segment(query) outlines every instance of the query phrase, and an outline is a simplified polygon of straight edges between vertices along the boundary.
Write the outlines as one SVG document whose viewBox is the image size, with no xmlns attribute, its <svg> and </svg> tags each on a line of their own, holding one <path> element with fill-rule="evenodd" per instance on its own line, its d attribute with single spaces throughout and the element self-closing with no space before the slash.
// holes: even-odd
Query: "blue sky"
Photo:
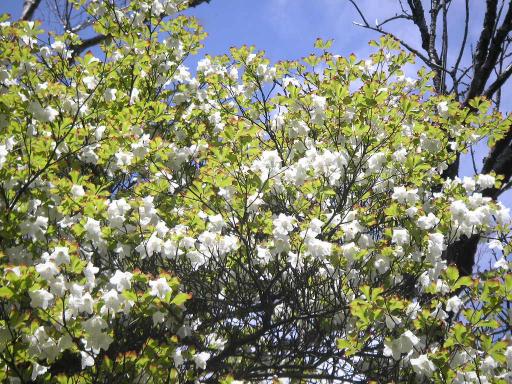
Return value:
<svg viewBox="0 0 512 384">
<path fill-rule="evenodd" d="M 259 50 L 264 50 L 268 58 L 273 62 L 300 58 L 314 52 L 313 45 L 316 38 L 334 39 L 333 52 L 343 55 L 354 53 L 359 57 L 365 58 L 373 49 L 367 45 L 369 40 L 378 38 L 378 34 L 355 25 L 353 21 L 360 21 L 359 16 L 348 0 L 211 0 L 210 4 L 203 4 L 184 13 L 198 18 L 208 34 L 202 54 L 217 55 L 227 53 L 230 47 L 246 44 L 255 46 Z M 398 11 L 398 0 L 358 0 L 357 2 L 366 15 L 369 23 L 381 22 Z M 456 49 L 460 41 L 464 16 L 464 2 L 460 0 L 453 0 L 449 27 L 450 39 L 449 62 L 453 62 L 458 53 Z M 388 25 L 386 28 L 415 47 L 421 46 L 418 30 L 412 23 L 399 20 Z M 471 1 L 471 18 L 468 41 L 475 42 L 481 29 L 484 1 Z M 21 13 L 23 0 L 0 0 L 0 13 L 10 12 L 15 20 Z M 504 89 L 502 111 L 509 112 L 512 108 L 512 88 L 510 81 Z M 474 174 L 470 159 L 466 155 L 461 168 L 461 174 L 466 175 Z M 477 167 L 487 152 L 486 146 L 479 146 L 476 150 L 476 161 Z M 507 206 L 512 207 L 512 194 L 510 190 L 500 198 Z M 467 45 L 464 57 L 465 63 L 470 61 L 470 47 Z M 36 18 L 44 17 L 44 13 L 36 14 Z"/>
</svg>

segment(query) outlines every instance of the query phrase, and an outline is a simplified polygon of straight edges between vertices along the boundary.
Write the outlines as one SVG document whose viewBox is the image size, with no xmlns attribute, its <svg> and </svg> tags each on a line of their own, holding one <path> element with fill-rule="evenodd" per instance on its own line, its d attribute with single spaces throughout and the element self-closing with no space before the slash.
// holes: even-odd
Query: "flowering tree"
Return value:
<svg viewBox="0 0 512 384">
<path fill-rule="evenodd" d="M 414 81 L 403 76 L 402 67 L 414 59 L 389 38 L 382 38 L 370 59 L 343 58 L 329 52 L 329 42 L 317 41 L 320 54 L 271 66 L 264 56 L 247 47 L 232 50 L 229 56 L 202 58 L 193 77 L 183 61 L 198 50 L 203 32 L 192 18 L 168 17 L 185 5 L 178 1 L 138 1 L 120 9 L 109 3 L 89 2 L 86 8 L 96 32 L 106 36 L 98 51 L 77 55 L 71 49 L 83 43 L 71 32 L 43 42 L 38 23 L 2 21 L 0 89 L 0 258 L 0 379 L 24 382 L 219 382 L 270 380 L 274 377 L 354 382 L 506 382 L 511 378 L 512 348 L 508 344 L 512 282 L 506 257 L 510 252 L 510 210 L 482 194 L 500 186 L 502 176 L 490 173 L 462 180 L 441 177 L 457 152 L 487 136 L 491 145 L 509 131 L 511 121 L 494 112 L 484 99 L 471 100 L 469 110 L 447 96 L 434 96 L 430 85 L 433 75 L 421 70 Z M 501 257 L 493 269 L 474 277 L 464 276 L 445 260 L 445 249 L 462 237 L 477 234 Z"/>
<path fill-rule="evenodd" d="M 363 6 L 354 0 L 348 0 L 353 6 L 360 18 L 359 26 L 380 34 L 390 34 L 399 41 L 402 47 L 416 55 L 434 73 L 433 86 L 438 94 L 449 94 L 465 106 L 476 97 L 483 96 L 494 102 L 494 106 L 499 110 L 502 105 L 502 90 L 512 74 L 512 64 L 509 59 L 512 53 L 512 1 L 489 0 L 473 3 L 467 0 L 456 4 L 449 0 L 434 0 L 430 1 L 410 0 L 396 2 L 398 12 L 380 21 L 376 20 L 374 26 L 369 23 Z M 511 186 L 510 179 L 512 175 L 512 129 L 492 144 L 487 155 L 480 164 L 473 163 L 474 168 L 480 167 L 482 173 L 487 174 L 493 172 L 504 176 L 501 187 L 489 188 L 482 192 L 484 196 L 496 199 Z M 472 234 L 450 244 L 447 250 L 447 259 L 455 263 L 463 274 L 470 275 L 478 261 L 476 256 L 480 239 L 479 234 Z M 397 22 L 414 26 L 420 36 L 421 48 L 415 47 L 412 41 L 406 39 L 399 39 L 390 25 Z M 459 174 L 460 157 L 461 153 L 457 151 L 457 156 L 444 172 L 444 176 L 452 178 Z M 480 26 L 479 33 L 472 33 L 475 24 Z"/>
</svg>

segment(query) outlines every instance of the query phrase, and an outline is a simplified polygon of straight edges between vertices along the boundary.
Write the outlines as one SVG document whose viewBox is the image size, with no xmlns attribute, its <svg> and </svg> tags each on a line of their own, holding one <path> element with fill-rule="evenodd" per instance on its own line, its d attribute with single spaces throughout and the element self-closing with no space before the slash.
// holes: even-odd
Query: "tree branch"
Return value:
<svg viewBox="0 0 512 384">
<path fill-rule="evenodd" d="M 441 72 L 438 68 L 442 68 L 441 62 L 435 46 L 437 23 L 437 14 L 439 10 L 438 1 L 433 1 L 431 9 L 431 28 L 429 29 L 426 22 L 425 13 L 421 0 L 407 0 L 412 13 L 412 19 L 414 23 L 419 29 L 422 42 L 422 48 L 427 52 L 431 62 L 433 62 L 437 65 L 433 69 L 436 74 L 434 81 L 434 86 L 438 92 L 442 92 L 441 85 Z"/>
<path fill-rule="evenodd" d="M 491 99 L 495 92 L 503 86 L 505 82 L 509 79 L 512 74 L 512 64 L 509 64 L 509 65 L 503 72 L 499 74 L 497 78 L 485 91 L 483 95 L 489 99 Z"/>
<path fill-rule="evenodd" d="M 73 56 L 77 56 L 87 49 L 92 47 L 102 42 L 109 37 L 108 35 L 104 35 L 100 34 L 102 35 L 97 35 L 95 36 L 82 41 L 80 44 L 71 46 Z"/>
<path fill-rule="evenodd" d="M 20 18 L 20 21 L 27 21 L 31 20 L 36 10 L 40 4 L 42 0 L 24 0 L 22 14 Z"/>
<path fill-rule="evenodd" d="M 195 7 L 203 3 L 208 3 L 212 0 L 190 0 L 189 3 L 189 7 Z"/>
<path fill-rule="evenodd" d="M 474 97 L 482 94 L 485 86 L 502 52 L 503 43 L 509 33 L 512 29 L 512 0 L 510 0 L 507 11 L 502 24 L 496 31 L 494 37 L 492 37 L 492 32 L 497 22 L 496 17 L 497 0 L 487 0 L 487 10 L 484 19 L 484 25 L 477 47 L 473 61 L 474 63 L 474 75 L 468 92 L 466 96 L 465 104 Z"/>
</svg>

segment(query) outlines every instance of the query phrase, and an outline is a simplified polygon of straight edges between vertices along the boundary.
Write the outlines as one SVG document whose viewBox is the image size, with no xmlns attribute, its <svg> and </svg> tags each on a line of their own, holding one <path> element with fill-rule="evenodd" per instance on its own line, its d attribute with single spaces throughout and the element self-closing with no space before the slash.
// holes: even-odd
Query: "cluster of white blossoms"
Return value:
<svg viewBox="0 0 512 384">
<path fill-rule="evenodd" d="M 348 365 L 365 375 L 359 352 L 386 357 L 381 361 L 424 379 L 474 364 L 470 371 L 453 373 L 454 382 L 465 382 L 498 374 L 505 378 L 512 366 L 512 347 L 504 347 L 505 360 L 468 346 L 444 345 L 428 332 L 452 333 L 483 328 L 470 322 L 471 297 L 455 284 L 478 290 L 482 286 L 454 276 L 445 259 L 445 250 L 462 236 L 499 234 L 491 245 L 504 256 L 496 266 L 507 272 L 507 229 L 511 224 L 509 209 L 485 196 L 500 179 L 490 174 L 443 181 L 440 176 L 447 163 L 446 147 L 461 148 L 479 136 L 458 137 L 449 143 L 436 129 L 437 119 L 457 118 L 449 101 L 419 102 L 411 89 L 419 83 L 397 72 L 398 82 L 380 79 L 395 58 L 388 53 L 354 64 L 331 55 L 321 75 L 271 64 L 249 49 L 234 50 L 233 59 L 206 57 L 198 62 L 195 77 L 183 62 L 193 49 L 181 33 L 188 31 L 179 17 L 174 32 L 141 47 L 116 35 L 103 63 L 89 52 L 69 87 L 61 87 L 51 76 L 31 91 L 21 80 L 43 63 L 56 71 L 61 60 L 72 60 L 69 37 L 41 48 L 29 29 L 21 41 L 39 56 L 17 73 L 0 68 L 1 94 L 12 88 L 18 104 L 16 116 L 1 116 L 1 121 L 28 121 L 25 127 L 0 141 L 1 206 L 8 216 L 0 216 L 0 231 L 13 234 L 4 252 L 9 265 L 1 298 L 16 295 L 14 281 L 22 276 L 31 282 L 12 307 L 14 313 L 25 304 L 35 325 L 24 329 L 32 380 L 45 375 L 64 352 L 77 354 L 84 372 L 100 369 L 104 356 L 116 352 L 115 358 L 130 358 L 131 344 L 122 351 L 118 345 L 137 333 L 152 354 L 162 360 L 183 377 L 217 375 L 207 367 L 226 363 L 226 372 L 237 371 L 231 362 L 273 360 L 295 365 L 285 353 L 269 354 L 276 343 L 282 349 L 310 338 L 327 351 L 338 339 Z M 175 13 L 183 6 L 182 0 L 150 0 L 130 8 L 113 10 L 101 1 L 91 1 L 90 13 L 102 19 L 112 12 L 119 25 L 146 31 L 146 21 Z M 0 341 L 11 342 L 9 318 L 0 320 Z M 363 78 L 369 89 L 353 90 L 351 82 Z M 369 117 L 372 105 L 379 105 L 379 115 Z M 24 146 L 33 140 L 40 142 L 28 152 Z M 237 347 L 237 341 L 252 338 L 250 343 Z M 414 108 L 401 104 L 409 98 Z M 377 60 L 384 60 L 381 74 Z M 195 299 L 189 311 L 185 303 Z"/>
<path fill-rule="evenodd" d="M 46 47 L 33 37 L 34 23 L 21 24 L 21 46 L 34 50 L 33 59 L 17 69 L 4 67 L 6 61 L 2 58 L 0 72 L 0 97 L 15 89 L 17 107 L 12 116 L 22 110 L 28 123 L 22 132 L 0 138 L 0 170 L 13 173 L 12 177 L 5 173 L 0 174 L 0 188 L 8 193 L 0 204 L 2 211 L 10 210 L 19 217 L 9 222 L 0 221 L 0 230 L 20 231 L 14 244 L 2 242 L 0 256 L 5 256 L 14 267 L 2 271 L 2 283 L 9 281 L 4 289 L 11 291 L 13 278 L 26 278 L 29 265 L 32 285 L 26 293 L 26 304 L 36 325 L 38 317 L 45 319 L 41 326 L 28 328 L 24 338 L 32 368 L 31 380 L 47 374 L 51 365 L 66 352 L 80 354 L 82 371 L 99 364 L 114 340 L 114 329 L 136 320 L 142 315 L 135 313 L 143 295 L 157 300 L 146 315 L 159 320 L 153 325 L 171 329 L 179 326 L 179 312 L 173 312 L 174 320 L 159 302 L 171 302 L 180 291 L 168 276 L 159 277 L 155 274 L 143 277 L 124 261 L 138 255 L 141 259 L 155 257 L 160 254 L 168 258 L 183 254 L 171 236 L 175 236 L 158 214 L 151 195 L 133 198 L 120 194 L 125 185 L 119 187 L 108 196 L 89 180 L 99 175 L 81 175 L 70 184 L 68 177 L 81 167 L 96 166 L 106 171 L 105 190 L 115 186 L 120 174 L 131 174 L 134 163 L 143 161 L 148 156 L 153 139 L 147 129 L 115 127 L 102 114 L 100 121 L 92 118 L 91 111 L 100 111 L 105 105 L 113 107 L 127 98 L 132 106 L 140 100 L 141 90 L 133 86 L 128 92 L 117 80 L 107 80 L 108 75 L 97 66 L 101 61 L 89 53 L 84 57 L 83 71 L 65 87 L 55 90 L 59 80 L 50 78 L 32 86 L 20 78 L 43 73 L 43 67 L 52 69 L 58 78 L 59 65 L 72 59 L 71 43 L 67 35 Z M 130 8 L 114 10 L 120 22 L 130 19 L 143 25 L 148 12 L 162 16 L 176 13 L 185 3 L 180 0 L 143 2 L 137 13 Z M 170 164 L 177 169 L 200 156 L 208 146 L 204 141 L 178 147 L 174 142 L 166 142 L 172 157 Z M 160 70 L 161 83 L 172 83 L 173 69 L 185 54 L 182 38 L 175 34 L 167 42 L 177 48 L 163 56 L 170 66 Z M 1 352 L 14 338 L 8 320 L 0 320 Z M 221 254 L 237 249 L 236 239 L 226 237 L 213 242 Z M 111 10 L 101 2 L 92 1 L 88 10 L 97 17 L 106 17 Z M 210 354 L 198 351 L 194 358 L 184 354 L 182 361 L 190 360 L 203 370 Z M 69 167 L 54 182 L 50 182 L 51 167 L 69 161 Z M 2 112 L 0 126 L 2 132 L 9 127 L 9 117 Z M 109 140 L 115 128 L 122 132 L 119 142 Z M 29 147 L 20 147 L 18 139 L 31 137 Z M 130 236 L 137 228 L 143 228 L 137 243 Z M 208 253 L 212 250 L 205 234 L 203 247 Z M 64 191 L 58 182 L 61 178 L 69 184 Z M 11 28 L 11 23 L 2 23 L 1 28 Z M 9 310 L 21 307 L 17 304 L 9 305 Z M 35 155 L 48 157 L 35 160 Z M 75 200 L 72 205 L 67 196 Z M 32 144 L 39 140 L 43 145 Z"/>
</svg>

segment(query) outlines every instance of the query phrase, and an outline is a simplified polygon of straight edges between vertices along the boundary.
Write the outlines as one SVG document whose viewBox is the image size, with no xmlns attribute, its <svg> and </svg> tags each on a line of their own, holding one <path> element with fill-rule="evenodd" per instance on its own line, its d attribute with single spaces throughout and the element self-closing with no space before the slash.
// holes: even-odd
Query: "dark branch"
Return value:
<svg viewBox="0 0 512 384">
<path fill-rule="evenodd" d="M 195 7 L 203 3 L 208 3 L 212 0 L 190 0 L 189 3 L 189 7 Z"/>
<path fill-rule="evenodd" d="M 438 68 L 442 67 L 440 59 L 435 46 L 437 23 L 437 14 L 439 10 L 437 6 L 437 1 L 433 3 L 431 11 L 431 27 L 430 32 L 427 24 L 424 9 L 421 0 L 407 0 L 412 13 L 412 19 L 414 23 L 419 29 L 422 43 L 422 48 L 427 52 L 431 62 L 435 63 L 437 67 L 432 68 L 436 74 L 434 81 L 434 86 L 438 92 L 442 92 L 441 85 L 441 72 Z"/>
<path fill-rule="evenodd" d="M 22 14 L 20 18 L 20 21 L 27 21 L 31 20 L 36 10 L 40 4 L 42 0 L 25 0 L 23 6 Z"/>
<path fill-rule="evenodd" d="M 466 103 L 476 96 L 480 95 L 484 92 L 484 88 L 492 72 L 495 67 L 502 52 L 503 44 L 507 36 L 512 29 L 512 0 L 509 3 L 508 10 L 505 16 L 502 24 L 496 31 L 494 37 L 487 35 L 491 34 L 497 22 L 496 17 L 496 0 L 488 0 L 488 6 L 484 20 L 484 25 L 474 57 L 474 75 L 468 92 L 466 96 Z M 488 19 L 494 17 L 493 21 Z"/>
<path fill-rule="evenodd" d="M 80 44 L 71 46 L 71 48 L 73 51 L 73 56 L 77 56 L 79 55 L 86 50 L 102 42 L 106 39 L 107 39 L 108 35 L 97 35 L 95 36 L 82 41 Z"/>
<path fill-rule="evenodd" d="M 490 85 L 484 93 L 484 94 L 487 98 L 491 99 L 495 92 L 500 89 L 504 84 L 510 77 L 512 74 L 512 64 L 510 64 L 502 73 L 498 75 L 497 79 Z"/>
</svg>

